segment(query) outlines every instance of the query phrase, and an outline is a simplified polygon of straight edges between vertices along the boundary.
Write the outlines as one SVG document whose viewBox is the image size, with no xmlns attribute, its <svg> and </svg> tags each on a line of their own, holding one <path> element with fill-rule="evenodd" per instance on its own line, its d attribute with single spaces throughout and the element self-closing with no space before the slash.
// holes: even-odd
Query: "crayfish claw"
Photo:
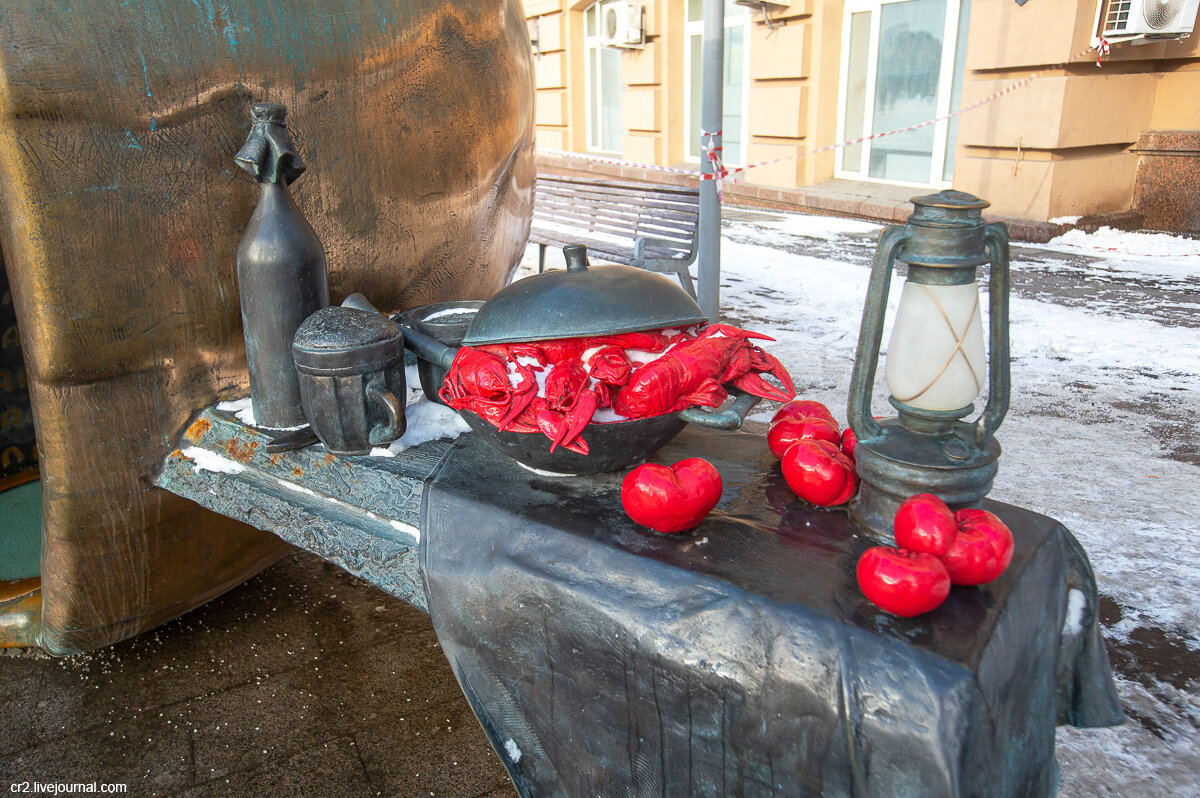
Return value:
<svg viewBox="0 0 1200 798">
<path fill-rule="evenodd" d="M 583 390 L 578 394 L 575 402 L 570 410 L 559 423 L 552 441 L 551 452 L 560 444 L 570 448 L 569 444 L 582 440 L 579 436 L 589 423 L 598 405 L 598 398 L 596 392 L 592 390 Z"/>
<path fill-rule="evenodd" d="M 528 390 L 523 393 L 515 394 L 507 412 L 501 419 L 498 425 L 500 430 L 510 431 L 510 427 L 525 411 L 537 396 L 536 390 Z"/>
<path fill-rule="evenodd" d="M 698 337 L 702 339 L 716 337 L 723 337 L 743 339 L 754 339 L 770 341 L 775 341 L 776 339 L 764 334 L 746 330 L 729 325 L 717 323 L 707 325 Z"/>
<path fill-rule="evenodd" d="M 755 373 L 748 373 L 733 381 L 734 385 L 746 392 L 772 401 L 785 402 L 791 400 L 795 395 L 794 389 L 789 392 L 785 392 L 767 382 Z"/>
<path fill-rule="evenodd" d="M 769 373 L 774 377 L 784 386 L 788 394 L 788 400 L 795 397 L 795 387 L 792 379 L 787 369 L 779 359 L 762 349 L 757 349 L 754 367 L 756 371 Z"/>
</svg>

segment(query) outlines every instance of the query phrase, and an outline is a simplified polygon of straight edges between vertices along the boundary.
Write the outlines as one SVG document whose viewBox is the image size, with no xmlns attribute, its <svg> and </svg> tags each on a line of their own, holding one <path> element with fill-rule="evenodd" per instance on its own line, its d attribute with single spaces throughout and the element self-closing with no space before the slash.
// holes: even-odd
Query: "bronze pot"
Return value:
<svg viewBox="0 0 1200 798">
<path fill-rule="evenodd" d="M 439 339 L 416 324 L 397 319 L 404 331 L 405 346 L 444 375 L 451 365 L 460 345 L 477 346 L 599 336 L 694 326 L 708 321 L 694 300 L 672 280 L 644 270 L 622 265 L 589 266 L 583 245 L 564 247 L 567 269 L 540 273 L 512 283 L 479 308 L 460 342 Z M 759 397 L 735 391 L 735 399 L 723 411 L 697 407 L 660 416 L 607 423 L 591 422 L 582 433 L 590 452 L 585 456 L 558 446 L 552 453 L 547 439 L 541 435 L 501 431 L 475 414 L 464 410 L 459 414 L 495 448 L 530 468 L 560 473 L 585 474 L 621 469 L 643 461 L 673 438 L 688 423 L 729 430 L 738 429 Z"/>
</svg>

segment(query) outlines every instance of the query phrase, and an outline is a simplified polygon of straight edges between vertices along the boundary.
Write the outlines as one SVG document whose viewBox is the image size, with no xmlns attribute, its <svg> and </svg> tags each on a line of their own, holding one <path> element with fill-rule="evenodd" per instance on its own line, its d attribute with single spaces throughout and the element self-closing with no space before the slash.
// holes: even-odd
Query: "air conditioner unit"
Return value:
<svg viewBox="0 0 1200 798">
<path fill-rule="evenodd" d="M 613 2 L 603 6 L 602 31 L 602 45 L 623 48 L 643 48 L 645 43 L 645 33 L 643 21 L 643 8 L 641 3 L 622 1 Z"/>
<path fill-rule="evenodd" d="M 1186 38 L 1193 32 L 1200 0 L 1102 0 L 1105 4 L 1100 29 L 1104 38 L 1110 41 L 1139 40 L 1130 43 L 1145 43 L 1153 40 Z"/>
</svg>

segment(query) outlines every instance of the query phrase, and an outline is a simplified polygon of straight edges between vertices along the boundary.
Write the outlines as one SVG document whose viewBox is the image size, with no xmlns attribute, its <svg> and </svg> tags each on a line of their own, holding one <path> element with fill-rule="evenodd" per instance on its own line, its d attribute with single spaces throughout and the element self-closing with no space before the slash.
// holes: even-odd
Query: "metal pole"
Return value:
<svg viewBox="0 0 1200 798">
<path fill-rule="evenodd" d="M 717 134 L 711 137 L 700 136 L 702 145 L 707 139 L 714 148 L 721 146 L 723 119 L 724 12 L 724 0 L 704 0 L 704 16 L 705 22 L 702 55 L 702 90 L 701 123 L 702 131 Z M 715 179 L 702 179 L 700 188 L 698 274 L 699 282 L 699 303 L 702 311 L 713 323 L 718 320 L 719 310 L 721 213 Z M 702 151 L 701 169 L 704 174 L 712 174 L 712 166 Z"/>
</svg>

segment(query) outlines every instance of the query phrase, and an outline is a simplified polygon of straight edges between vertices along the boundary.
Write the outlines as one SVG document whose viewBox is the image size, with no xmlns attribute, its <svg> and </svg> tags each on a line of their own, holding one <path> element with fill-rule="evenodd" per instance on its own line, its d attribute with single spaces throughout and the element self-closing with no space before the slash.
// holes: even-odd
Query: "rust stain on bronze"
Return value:
<svg viewBox="0 0 1200 798">
<path fill-rule="evenodd" d="M 328 464 L 335 462 L 336 458 L 334 454 L 328 453 L 324 456 L 323 463 Z"/>
<path fill-rule="evenodd" d="M 292 469 L 292 475 L 298 478 L 303 476 L 303 470 L 297 467 Z"/>
<path fill-rule="evenodd" d="M 194 443 L 198 443 L 202 436 L 211 429 L 211 422 L 206 418 L 202 417 L 192 424 L 185 433 L 186 438 Z"/>
<path fill-rule="evenodd" d="M 269 461 L 271 465 L 278 465 L 280 460 L 283 456 L 282 453 L 275 453 L 270 457 Z"/>
<path fill-rule="evenodd" d="M 230 458 L 243 463 L 246 463 L 250 461 L 259 444 L 255 441 L 244 443 L 236 438 L 231 438 L 225 445 L 225 450 Z"/>
<path fill-rule="evenodd" d="M 170 453 L 170 458 L 186 459 L 190 460 L 192 458 L 186 457 L 180 449 L 176 449 Z"/>
</svg>

